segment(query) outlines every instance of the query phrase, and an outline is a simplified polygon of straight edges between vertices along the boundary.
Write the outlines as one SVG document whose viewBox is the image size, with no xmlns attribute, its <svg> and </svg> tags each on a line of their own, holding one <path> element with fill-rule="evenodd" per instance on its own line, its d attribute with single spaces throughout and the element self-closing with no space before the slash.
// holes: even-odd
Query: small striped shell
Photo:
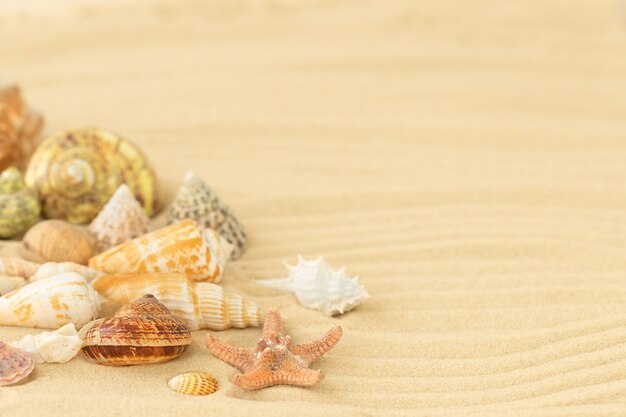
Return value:
<svg viewBox="0 0 626 417">
<path fill-rule="evenodd" d="M 80 264 L 86 264 L 91 256 L 95 254 L 93 238 L 85 231 L 73 225 L 61 220 L 47 220 L 39 223 L 28 230 L 23 239 L 22 255 L 31 261 L 40 262 L 52 261 L 57 262 L 72 262 Z"/>
<path fill-rule="evenodd" d="M 169 387 L 173 390 L 179 393 L 189 395 L 208 395 L 218 391 L 218 382 L 214 377 L 206 373 L 191 372 L 178 375 L 172 378 L 168 383 Z"/>
<path fill-rule="evenodd" d="M 30 354 L 29 354 L 2 342 L 0 342 L 0 386 L 10 385 L 16 383 L 25 378 L 33 371 L 35 364 L 33 359 Z"/>
<path fill-rule="evenodd" d="M 38 220 L 40 215 L 41 209 L 38 198 L 34 191 L 28 188 L 25 183 L 22 175 L 14 166 L 4 170 L 0 176 L 0 238 L 10 238 L 24 232 Z"/>
<path fill-rule="evenodd" d="M 7 257 L 0 257 L 0 275 L 17 277 L 21 277 L 27 279 L 38 271 L 40 264 L 38 263 L 27 261 L 19 258 Z"/>
</svg>

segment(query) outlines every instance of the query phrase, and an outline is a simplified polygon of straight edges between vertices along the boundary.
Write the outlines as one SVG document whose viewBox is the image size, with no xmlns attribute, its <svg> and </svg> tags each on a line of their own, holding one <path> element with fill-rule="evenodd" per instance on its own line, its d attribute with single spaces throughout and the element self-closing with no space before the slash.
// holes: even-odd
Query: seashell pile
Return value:
<svg viewBox="0 0 626 417">
<path fill-rule="evenodd" d="M 121 308 L 111 319 L 99 319 L 88 324 L 80 330 L 79 335 L 84 342 L 82 353 L 89 359 L 100 364 L 117 366 L 146 364 L 163 362 L 176 358 L 186 351 L 191 343 L 191 334 L 184 321 L 175 316 L 152 295 L 147 295 L 128 306 Z"/>
<path fill-rule="evenodd" d="M 224 330 L 232 327 L 241 328 L 252 326 L 257 327 L 261 325 L 263 321 L 262 311 L 256 303 L 244 299 L 238 295 L 226 294 L 221 286 L 205 282 L 195 282 L 183 274 L 171 273 L 150 273 L 138 274 L 126 273 L 128 274 L 104 275 L 97 278 L 92 282 L 93 288 L 106 298 L 118 303 L 127 303 L 139 297 L 143 294 L 152 294 L 174 314 L 185 320 L 191 330 L 205 329 L 218 330 Z"/>
<path fill-rule="evenodd" d="M 89 227 L 89 231 L 95 239 L 97 252 L 101 252 L 110 248 L 147 233 L 149 228 L 149 218 L 126 184 L 122 184 L 104 206 L 97 216 L 92 222 Z"/>
<path fill-rule="evenodd" d="M 69 323 L 53 332 L 44 332 L 37 335 L 27 335 L 19 341 L 12 342 L 11 346 L 22 350 L 30 354 L 36 363 L 65 363 L 76 357 L 82 346 L 82 341 L 77 332 L 73 323 Z"/>
<path fill-rule="evenodd" d="M 67 261 L 82 264 L 87 264 L 88 260 L 94 255 L 94 242 L 92 237 L 88 233 L 73 225 L 60 220 L 47 220 L 39 223 L 28 230 L 23 239 L 22 254 L 26 259 L 37 262 L 44 262 L 48 261 L 61 262 Z"/>
<path fill-rule="evenodd" d="M 218 387 L 218 383 L 216 379 L 207 373 L 190 372 L 190 373 L 181 374 L 174 377 L 168 382 L 169 387 L 176 392 L 188 395 L 208 395 L 217 391 Z"/>
<path fill-rule="evenodd" d="M 159 229 L 118 246 L 93 257 L 89 261 L 89 266 L 94 269 L 108 273 L 137 272 L 175 272 L 184 273 L 196 280 L 220 281 L 231 246 L 212 229 L 203 230 L 198 224 L 191 220 L 184 220 L 178 223 Z"/>
<path fill-rule="evenodd" d="M 0 341 L 0 386 L 4 386 L 14 384 L 27 377 L 34 369 L 35 364 L 33 359 L 29 354 Z"/>
<path fill-rule="evenodd" d="M 0 297 L 0 325 L 57 329 L 69 323 L 74 323 L 78 328 L 97 317 L 101 306 L 101 298 L 85 280 L 82 276 L 75 273 L 69 272 L 33 282 Z"/>
<path fill-rule="evenodd" d="M 27 106 L 22 97 L 20 89 L 15 83 L 0 83 L 0 171 L 12 166 L 22 168 L 28 160 L 36 145 L 36 139 L 43 126 L 44 121 L 42 115 Z"/>
<path fill-rule="evenodd" d="M 214 229 L 234 246 L 229 259 L 237 259 L 242 255 L 247 239 L 245 231 L 230 209 L 226 206 L 203 180 L 189 171 L 186 175 L 168 214 L 168 224 L 185 219 L 192 219 L 204 227 Z"/>
<path fill-rule="evenodd" d="M 300 303 L 306 307 L 319 310 L 329 316 L 343 314 L 353 309 L 364 302 L 369 296 L 363 285 L 358 283 L 358 277 L 350 278 L 346 275 L 344 268 L 334 272 L 327 263 L 321 257 L 313 261 L 307 261 L 299 255 L 297 266 L 292 266 L 285 264 L 289 272 L 289 278 L 257 281 L 260 284 L 284 291 L 293 292 Z"/>
<path fill-rule="evenodd" d="M 161 191 L 154 171 L 149 162 L 137 147 L 113 133 L 98 129 L 76 129 L 58 133 L 45 139 L 37 148 L 31 159 L 26 172 L 26 183 L 36 190 L 42 201 L 42 209 L 46 217 L 66 220 L 71 223 L 86 223 L 92 220 L 121 184 L 126 182 L 149 216 L 156 214 L 161 209 L 162 203 Z"/>
<path fill-rule="evenodd" d="M 27 188 L 22 175 L 16 168 L 12 167 L 2 172 L 0 176 L 0 238 L 11 238 L 25 231 L 39 219 L 41 208 L 37 196 L 31 189 Z"/>
</svg>

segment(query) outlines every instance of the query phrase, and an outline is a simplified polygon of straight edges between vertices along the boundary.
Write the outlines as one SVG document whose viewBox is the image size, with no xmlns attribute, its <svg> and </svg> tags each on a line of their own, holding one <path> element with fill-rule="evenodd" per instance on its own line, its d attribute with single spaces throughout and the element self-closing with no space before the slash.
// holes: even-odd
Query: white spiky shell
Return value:
<svg viewBox="0 0 626 417">
<path fill-rule="evenodd" d="M 97 317 L 102 303 L 100 297 L 80 274 L 69 272 L 33 282 L 0 297 L 0 325 L 9 325 L 27 327 L 57 329 L 69 323 L 73 323 L 79 328 Z"/>
<path fill-rule="evenodd" d="M 34 275 L 29 278 L 31 282 L 47 278 L 67 272 L 75 272 L 84 277 L 87 282 L 90 282 L 103 273 L 86 266 L 71 262 L 47 262 L 42 264 L 41 264 Z"/>
<path fill-rule="evenodd" d="M 316 260 L 308 261 L 299 256 L 297 266 L 285 265 L 289 272 L 289 278 L 257 281 L 261 284 L 280 290 L 293 292 L 300 303 L 306 307 L 319 310 L 329 316 L 344 314 L 365 301 L 369 296 L 363 285 L 358 283 L 358 277 L 351 278 L 346 275 L 344 267 L 335 272 L 321 257 Z"/>
<path fill-rule="evenodd" d="M 36 363 L 65 363 L 76 357 L 82 346 L 82 340 L 79 336 L 74 324 L 69 323 L 53 332 L 45 332 L 35 335 L 28 335 L 18 341 L 12 342 L 11 346 L 30 353 Z"/>
<path fill-rule="evenodd" d="M 128 185 L 122 183 L 89 226 L 89 230 L 95 239 L 97 252 L 101 252 L 139 236 L 148 232 L 149 228 L 149 219 L 145 211 L 136 199 Z"/>
</svg>

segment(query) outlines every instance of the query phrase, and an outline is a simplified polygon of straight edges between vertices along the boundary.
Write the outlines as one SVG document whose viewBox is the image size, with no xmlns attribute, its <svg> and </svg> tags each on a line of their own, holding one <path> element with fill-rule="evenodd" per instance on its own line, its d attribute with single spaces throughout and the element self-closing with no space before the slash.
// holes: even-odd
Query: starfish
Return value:
<svg viewBox="0 0 626 417">
<path fill-rule="evenodd" d="M 213 355 L 244 372 L 234 376 L 232 382 L 243 389 L 254 390 L 260 389 L 275 385 L 311 386 L 320 381 L 324 376 L 322 372 L 309 369 L 310 364 L 334 347 L 343 334 L 341 326 L 335 326 L 319 339 L 309 343 L 293 346 L 290 335 L 284 335 L 281 317 L 275 308 L 270 308 L 267 313 L 262 335 L 254 349 L 248 349 L 234 346 L 224 342 L 209 334 L 205 337 L 205 345 Z"/>
</svg>

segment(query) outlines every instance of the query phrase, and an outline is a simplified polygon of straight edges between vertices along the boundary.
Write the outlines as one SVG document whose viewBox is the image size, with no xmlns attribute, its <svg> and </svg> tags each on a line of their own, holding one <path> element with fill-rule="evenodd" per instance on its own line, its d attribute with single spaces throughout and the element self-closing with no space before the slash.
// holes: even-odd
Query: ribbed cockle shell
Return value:
<svg viewBox="0 0 626 417">
<path fill-rule="evenodd" d="M 135 274 L 104 275 L 97 278 L 92 282 L 93 288 L 106 298 L 118 303 L 127 303 L 143 294 L 152 294 L 174 314 L 185 320 L 191 330 L 205 329 L 222 330 L 232 327 L 241 328 L 252 326 L 260 326 L 263 321 L 262 311 L 256 303 L 243 299 L 240 295 L 227 294 L 220 286 L 206 282 L 196 282 L 188 278 L 184 274 L 170 273 L 151 273 Z"/>
<path fill-rule="evenodd" d="M 89 266 L 94 269 L 108 273 L 137 272 L 175 272 L 184 273 L 196 280 L 207 280 L 213 282 L 220 282 L 231 245 L 220 236 L 212 229 L 205 230 L 192 220 L 183 221 L 157 230 L 110 249 L 90 259 Z"/>
<path fill-rule="evenodd" d="M 180 393 L 188 395 L 208 395 L 217 391 L 218 387 L 218 382 L 214 377 L 206 373 L 191 372 L 178 375 L 172 378 L 168 383 L 169 387 L 173 390 Z"/>
<path fill-rule="evenodd" d="M 147 159 L 137 147 L 113 133 L 99 129 L 77 129 L 58 133 L 45 139 L 33 154 L 26 173 L 26 183 L 37 191 L 42 201 L 43 213 L 50 218 L 64 219 L 72 223 L 87 223 L 93 219 L 121 184 L 126 182 L 149 216 L 157 213 L 162 205 L 162 195 L 155 173 Z"/>
<path fill-rule="evenodd" d="M 191 334 L 184 321 L 174 315 L 152 295 L 145 295 L 144 297 L 120 309 L 112 318 L 93 321 L 81 329 L 79 333 L 84 342 L 82 350 L 83 354 L 92 361 L 105 365 L 135 365 L 164 362 L 176 358 L 186 351 L 191 343 Z"/>
<path fill-rule="evenodd" d="M 36 363 L 65 363 L 76 357 L 82 346 L 82 341 L 77 332 L 73 323 L 69 323 L 55 331 L 51 332 L 43 332 L 36 335 L 28 335 L 18 341 L 10 343 L 12 346 L 20 349 L 30 354 Z"/>
<path fill-rule="evenodd" d="M 33 359 L 29 354 L 11 346 L 3 342 L 0 342 L 0 386 L 4 386 L 14 384 L 27 377 L 33 371 L 35 363 Z"/>
<path fill-rule="evenodd" d="M 39 201 L 34 191 L 28 188 L 25 183 L 22 175 L 14 166 L 4 170 L 0 176 L 0 238 L 10 238 L 24 232 L 39 219 L 41 209 Z"/>
<path fill-rule="evenodd" d="M 33 282 L 0 297 L 0 325 L 57 329 L 69 323 L 74 323 L 78 328 L 97 317 L 101 304 L 101 298 L 85 280 L 82 276 L 75 273 L 66 273 L 45 279 Z"/>
<path fill-rule="evenodd" d="M 78 227 L 61 220 L 47 220 L 39 223 L 28 230 L 23 239 L 23 246 L 22 255 L 29 260 L 37 262 L 45 262 L 49 261 L 58 262 L 63 262 L 67 261 L 82 264 L 86 264 L 91 256 L 95 254 L 93 238 L 85 231 Z"/>
<path fill-rule="evenodd" d="M 122 184 L 112 196 L 89 226 L 89 231 L 95 239 L 97 252 L 101 252 L 110 248 L 147 233 L 149 228 L 149 218 L 126 184 Z"/>
</svg>

